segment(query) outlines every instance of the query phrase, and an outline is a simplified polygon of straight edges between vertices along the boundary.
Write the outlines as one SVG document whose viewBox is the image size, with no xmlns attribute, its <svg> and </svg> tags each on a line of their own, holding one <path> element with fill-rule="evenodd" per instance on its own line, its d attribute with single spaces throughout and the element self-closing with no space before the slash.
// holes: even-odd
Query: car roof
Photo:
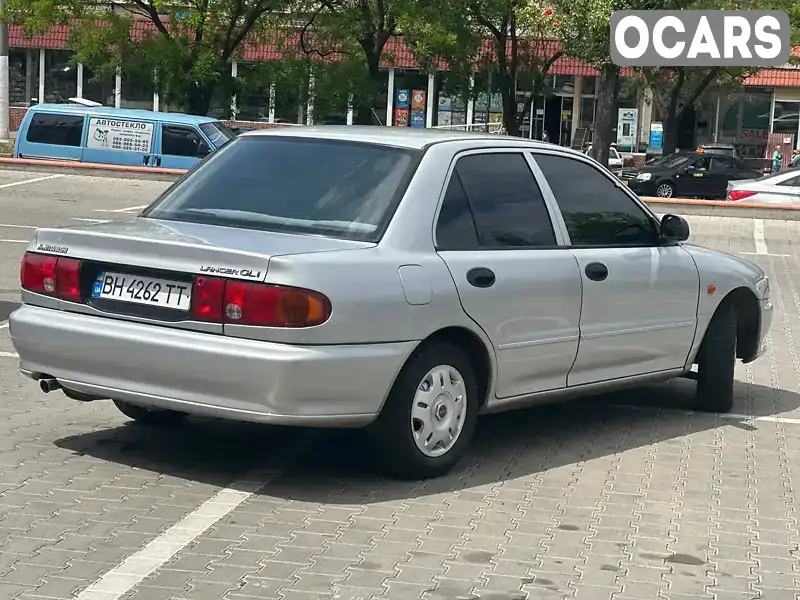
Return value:
<svg viewBox="0 0 800 600">
<path fill-rule="evenodd" d="M 420 150 L 432 144 L 463 141 L 488 142 L 498 146 L 510 146 L 546 149 L 556 149 L 581 155 L 582 153 L 549 143 L 504 135 L 468 132 L 431 128 L 423 128 L 415 129 L 403 127 L 330 125 L 323 126 L 277 127 L 245 132 L 238 137 L 245 138 L 256 136 L 274 136 L 312 138 L 378 144 Z"/>
<path fill-rule="evenodd" d="M 120 109 L 102 106 L 97 107 L 72 104 L 39 104 L 28 109 L 35 112 L 80 115 L 102 116 L 110 118 L 129 118 L 138 119 L 161 120 L 177 123 L 192 124 L 211 122 L 218 122 L 216 118 L 204 116 L 192 115 L 181 113 L 170 113 L 150 111 L 141 109 Z"/>
</svg>

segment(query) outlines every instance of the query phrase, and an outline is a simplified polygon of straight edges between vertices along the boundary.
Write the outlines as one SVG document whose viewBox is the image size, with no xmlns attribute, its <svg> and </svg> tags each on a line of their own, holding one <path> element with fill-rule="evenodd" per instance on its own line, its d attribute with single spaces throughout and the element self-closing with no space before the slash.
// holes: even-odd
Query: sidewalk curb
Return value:
<svg viewBox="0 0 800 600">
<path fill-rule="evenodd" d="M 173 181 L 185 174 L 186 170 L 159 168 L 111 165 L 52 160 L 8 158 L 0 156 L 0 170 L 12 170 L 28 172 L 41 172 L 130 179 L 145 179 L 165 181 Z"/>
<path fill-rule="evenodd" d="M 750 218 L 772 220 L 800 220 L 800 205 L 776 205 L 756 203 L 688 199 L 673 199 L 650 197 L 640 197 L 654 211 L 661 214 L 674 213 L 680 215 L 727 217 L 740 218 Z"/>
</svg>

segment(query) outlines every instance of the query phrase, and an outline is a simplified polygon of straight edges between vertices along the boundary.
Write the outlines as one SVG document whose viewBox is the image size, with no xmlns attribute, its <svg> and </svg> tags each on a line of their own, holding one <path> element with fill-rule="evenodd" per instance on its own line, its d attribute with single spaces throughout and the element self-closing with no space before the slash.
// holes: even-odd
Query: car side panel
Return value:
<svg viewBox="0 0 800 600">
<path fill-rule="evenodd" d="M 565 387 L 568 373 L 574 362 L 578 348 L 581 301 L 581 282 L 575 259 L 567 249 L 468 251 L 441 251 L 440 255 L 449 268 L 457 287 L 463 308 L 484 330 L 491 340 L 497 357 L 498 369 L 496 396 L 502 398 L 551 390 Z M 496 276 L 496 283 L 488 288 L 475 288 L 467 282 L 467 272 L 474 267 L 489 268 Z"/>
<path fill-rule="evenodd" d="M 582 273 L 589 263 L 600 262 L 608 267 L 609 277 L 603 281 L 593 281 L 584 275 L 583 286 L 583 305 L 580 322 L 581 338 L 577 359 L 568 379 L 569 386 L 573 386 L 679 368 L 685 363 L 686 353 L 691 346 L 695 335 L 699 278 L 693 258 L 681 247 L 677 246 L 630 248 L 574 248 L 570 251 L 576 256 Z"/>
</svg>

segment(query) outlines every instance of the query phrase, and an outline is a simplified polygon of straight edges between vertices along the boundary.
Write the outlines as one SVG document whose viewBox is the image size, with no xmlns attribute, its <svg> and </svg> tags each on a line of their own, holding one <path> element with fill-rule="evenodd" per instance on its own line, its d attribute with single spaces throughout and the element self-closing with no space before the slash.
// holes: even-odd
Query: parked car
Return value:
<svg viewBox="0 0 800 600">
<path fill-rule="evenodd" d="M 624 162 L 622 157 L 619 153 L 616 148 L 612 146 L 609 149 L 609 158 L 608 167 L 610 171 L 616 175 L 621 176 L 623 169 Z M 591 144 L 586 148 L 585 153 L 587 156 L 591 154 L 592 146 Z"/>
<path fill-rule="evenodd" d="M 727 199 L 731 201 L 741 201 L 771 204 L 800 204 L 800 170 L 789 170 L 776 174 L 763 177 L 757 179 L 729 182 L 727 192 Z"/>
<path fill-rule="evenodd" d="M 190 115 L 72 104 L 41 104 L 30 108 L 23 119 L 14 144 L 13 156 L 18 158 L 63 160 L 81 162 L 129 166 L 144 166 L 183 169 L 190 169 L 213 151 L 221 147 L 235 135 L 219 121 L 213 118 Z"/>
<path fill-rule="evenodd" d="M 22 373 L 38 381 L 44 392 L 62 388 L 67 396 L 84 401 L 111 399 L 124 414 L 145 424 L 166 424 L 190 414 L 278 424 L 330 427 L 365 426 L 378 456 L 393 474 L 404 477 L 431 477 L 448 471 L 467 451 L 479 414 L 683 376 L 697 378 L 696 409 L 725 412 L 732 408 L 734 363 L 754 361 L 763 350 L 772 317 L 768 279 L 759 267 L 733 256 L 687 244 L 689 225 L 674 214 L 659 218 L 612 174 L 578 151 L 524 139 L 450 131 L 328 126 L 247 132 L 225 145 L 130 221 L 37 229 L 24 257 L 21 278 L 23 306 L 10 316 L 10 332 Z"/>
<path fill-rule="evenodd" d="M 748 167 L 739 160 L 725 156 L 702 153 L 677 153 L 660 158 L 636 169 L 624 169 L 621 177 L 624 184 L 640 196 L 675 197 L 725 198 L 728 181 L 757 178 L 762 175 L 760 171 Z"/>
<path fill-rule="evenodd" d="M 721 156 L 727 156 L 738 160 L 740 158 L 735 146 L 728 144 L 706 143 L 699 146 L 695 152 L 706 154 Z"/>
</svg>

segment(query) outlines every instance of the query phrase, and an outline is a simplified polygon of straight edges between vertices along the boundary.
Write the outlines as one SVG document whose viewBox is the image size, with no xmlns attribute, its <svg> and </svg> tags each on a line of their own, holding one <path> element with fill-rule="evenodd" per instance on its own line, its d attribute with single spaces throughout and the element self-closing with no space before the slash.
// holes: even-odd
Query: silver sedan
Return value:
<svg viewBox="0 0 800 600">
<path fill-rule="evenodd" d="M 730 181 L 727 188 L 727 200 L 732 201 L 791 205 L 800 204 L 800 169 L 793 169 L 757 179 Z"/>
<path fill-rule="evenodd" d="M 112 399 L 122 412 L 141 423 L 167 424 L 191 414 L 276 424 L 328 427 L 366 427 L 390 473 L 404 477 L 431 477 L 447 472 L 466 452 L 479 414 L 683 376 L 697 378 L 697 409 L 716 411 L 732 409 L 734 361 L 753 361 L 762 352 L 772 317 L 768 280 L 761 268 L 735 257 L 687 244 L 689 229 L 685 220 L 671 214 L 659 219 L 607 170 L 580 153 L 552 145 L 493 135 L 388 128 L 320 127 L 245 133 L 218 150 L 130 222 L 37 230 L 24 257 L 21 278 L 23 306 L 10 317 L 10 331 L 23 371 L 46 392 L 58 389 L 78 401 Z"/>
</svg>

